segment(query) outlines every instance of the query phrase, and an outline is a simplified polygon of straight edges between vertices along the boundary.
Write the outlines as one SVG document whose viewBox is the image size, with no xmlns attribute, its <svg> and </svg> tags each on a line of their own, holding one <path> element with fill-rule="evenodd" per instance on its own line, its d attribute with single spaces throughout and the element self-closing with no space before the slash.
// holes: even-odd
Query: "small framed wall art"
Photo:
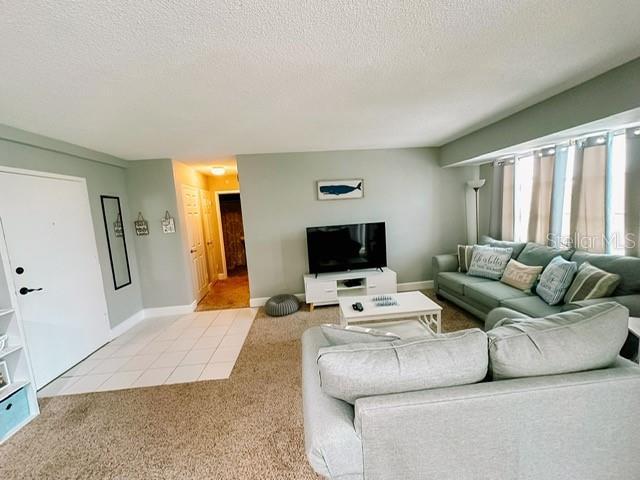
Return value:
<svg viewBox="0 0 640 480">
<path fill-rule="evenodd" d="M 139 212 L 137 219 L 134 223 L 136 234 L 138 236 L 144 236 L 149 235 L 149 232 L 148 223 L 144 218 L 141 212 Z"/>
<path fill-rule="evenodd" d="M 168 234 L 175 233 L 175 225 L 174 218 L 171 217 L 169 212 L 167 210 L 164 217 L 161 222 L 162 224 L 162 229 L 164 234 Z"/>
<path fill-rule="evenodd" d="M 317 181 L 317 190 L 318 200 L 330 200 L 353 199 L 362 198 L 364 194 L 363 183 L 363 179 L 351 179 L 349 180 L 323 180 Z"/>
</svg>

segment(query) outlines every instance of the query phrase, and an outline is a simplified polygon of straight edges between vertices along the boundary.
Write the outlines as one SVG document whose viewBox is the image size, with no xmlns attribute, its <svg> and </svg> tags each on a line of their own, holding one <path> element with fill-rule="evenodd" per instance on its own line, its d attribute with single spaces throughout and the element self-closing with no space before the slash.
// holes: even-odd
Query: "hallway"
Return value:
<svg viewBox="0 0 640 480">
<path fill-rule="evenodd" d="M 229 270 L 227 279 L 217 281 L 207 295 L 202 299 L 197 308 L 198 311 L 216 310 L 234 308 L 243 308 L 249 306 L 249 291 L 248 276 L 246 267 L 239 267 L 230 272 Z"/>
</svg>

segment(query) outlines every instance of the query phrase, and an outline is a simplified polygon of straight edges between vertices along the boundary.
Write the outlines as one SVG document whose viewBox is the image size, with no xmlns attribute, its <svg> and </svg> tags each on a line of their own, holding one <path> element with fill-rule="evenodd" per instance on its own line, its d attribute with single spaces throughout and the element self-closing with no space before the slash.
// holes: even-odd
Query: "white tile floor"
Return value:
<svg viewBox="0 0 640 480">
<path fill-rule="evenodd" d="M 244 308 L 240 309 L 200 312 L 179 316 L 148 319 L 109 343 L 39 391 L 37 396 L 44 397 L 160 385 L 229 378 L 254 319 L 257 309 Z"/>
</svg>

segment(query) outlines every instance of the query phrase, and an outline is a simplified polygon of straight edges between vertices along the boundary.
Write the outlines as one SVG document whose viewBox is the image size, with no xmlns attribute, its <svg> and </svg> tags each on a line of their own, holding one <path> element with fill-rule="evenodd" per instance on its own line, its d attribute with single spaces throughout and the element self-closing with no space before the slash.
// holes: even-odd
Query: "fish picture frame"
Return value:
<svg viewBox="0 0 640 480">
<path fill-rule="evenodd" d="M 323 180 L 317 181 L 317 190 L 318 200 L 331 200 L 354 199 L 364 198 L 364 184 L 363 179 L 350 179 L 348 180 Z"/>
</svg>

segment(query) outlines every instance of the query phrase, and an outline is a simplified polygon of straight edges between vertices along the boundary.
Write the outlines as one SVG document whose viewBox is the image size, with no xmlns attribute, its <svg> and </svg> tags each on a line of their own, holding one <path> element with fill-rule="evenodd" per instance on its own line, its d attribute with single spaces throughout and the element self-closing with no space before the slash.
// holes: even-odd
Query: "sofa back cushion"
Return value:
<svg viewBox="0 0 640 480">
<path fill-rule="evenodd" d="M 518 257 L 517 260 L 525 265 L 546 267 L 551 261 L 551 260 L 559 255 L 566 260 L 570 259 L 574 251 L 573 249 L 561 249 L 528 242 Z"/>
<path fill-rule="evenodd" d="M 445 334 L 390 342 L 342 345 L 320 348 L 317 359 L 322 389 L 327 395 L 352 403 L 357 399 L 363 397 L 475 383 L 483 380 L 486 376 L 488 361 L 486 334 L 478 328 Z"/>
<path fill-rule="evenodd" d="M 503 248 L 475 245 L 473 251 L 472 259 L 468 271 L 469 275 L 498 280 L 500 279 L 505 269 L 507 264 L 511 258 L 512 252 L 512 248 Z"/>
<path fill-rule="evenodd" d="M 490 370 L 494 380 L 522 377 L 561 374 L 607 367 L 614 363 L 628 335 L 628 309 L 613 301 L 564 312 L 539 319 L 521 319 L 503 320 L 499 327 L 488 331 Z"/>
<path fill-rule="evenodd" d="M 512 258 L 515 259 L 518 257 L 526 245 L 526 242 L 518 242 L 502 240 L 498 240 L 486 235 L 482 235 L 479 242 L 480 244 L 494 247 L 505 248 L 512 248 Z"/>
<path fill-rule="evenodd" d="M 536 288 L 536 294 L 548 304 L 553 306 L 562 302 L 566 293 L 570 286 L 577 271 L 577 267 L 576 263 L 567 261 L 560 256 L 557 256 L 547 265 L 542 274 L 539 282 Z"/>
<path fill-rule="evenodd" d="M 595 254 L 583 251 L 576 251 L 570 259 L 580 265 L 585 262 L 589 262 L 590 264 L 607 272 L 620 275 L 621 281 L 612 295 L 617 296 L 636 294 L 640 293 L 640 258 L 636 257 L 599 254 Z"/>
</svg>

